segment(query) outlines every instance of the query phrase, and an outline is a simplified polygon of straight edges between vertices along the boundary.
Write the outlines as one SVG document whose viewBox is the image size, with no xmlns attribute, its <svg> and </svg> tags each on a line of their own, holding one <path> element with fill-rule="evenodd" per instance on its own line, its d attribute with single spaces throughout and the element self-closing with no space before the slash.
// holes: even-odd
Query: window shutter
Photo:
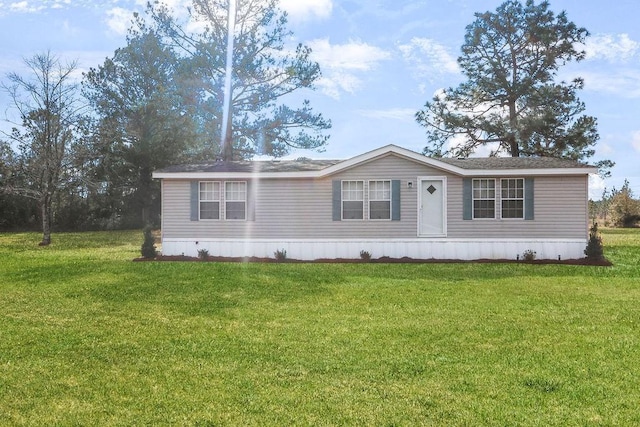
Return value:
<svg viewBox="0 0 640 427">
<path fill-rule="evenodd" d="M 401 217 L 400 205 L 401 187 L 401 180 L 392 180 L 391 185 L 391 195 L 392 199 L 391 201 L 392 207 L 391 205 L 392 221 L 400 221 Z"/>
<path fill-rule="evenodd" d="M 191 181 L 190 184 L 190 217 L 191 221 L 199 221 L 199 181 Z"/>
<path fill-rule="evenodd" d="M 332 207 L 333 215 L 333 221 L 341 221 L 341 194 L 342 188 L 340 180 L 333 180 L 332 185 L 332 199 L 333 203 Z"/>
<path fill-rule="evenodd" d="M 472 192 L 472 178 L 464 178 L 463 181 L 463 220 L 472 220 L 472 211 L 473 207 Z"/>
<path fill-rule="evenodd" d="M 525 178 L 524 185 L 524 202 L 525 210 L 524 214 L 525 220 L 534 220 L 534 178 Z"/>
<path fill-rule="evenodd" d="M 255 221 L 255 209 L 257 194 L 257 189 L 254 181 L 247 181 L 247 191 L 246 195 L 247 199 L 246 198 L 247 208 L 247 221 Z"/>
</svg>

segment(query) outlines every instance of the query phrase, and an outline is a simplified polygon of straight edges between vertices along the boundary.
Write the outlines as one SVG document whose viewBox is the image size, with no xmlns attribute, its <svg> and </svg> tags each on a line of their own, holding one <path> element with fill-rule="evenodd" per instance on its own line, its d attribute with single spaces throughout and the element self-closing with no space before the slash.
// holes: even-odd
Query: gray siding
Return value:
<svg viewBox="0 0 640 427">
<path fill-rule="evenodd" d="M 191 221 L 190 208 L 190 181 L 165 179 L 163 183 L 163 238 L 254 238 L 259 239 L 298 238 L 302 239 L 361 238 L 417 238 L 417 207 L 418 193 L 417 176 L 447 176 L 448 238 L 501 238 L 534 238 L 538 237 L 581 238 L 586 237 L 587 221 L 586 205 L 587 195 L 586 176 L 566 177 L 535 177 L 535 217 L 534 221 L 516 220 L 463 220 L 462 178 L 394 155 L 389 155 L 323 179 L 264 179 L 252 182 L 255 187 L 255 221 L 231 221 L 219 220 Z M 332 209 L 332 180 L 371 180 L 376 179 L 401 180 L 401 221 L 334 221 Z M 408 188 L 408 181 L 413 182 L 413 188 Z"/>
<path fill-rule="evenodd" d="M 448 238 L 473 238 L 494 237 L 517 238 L 586 238 L 588 224 L 587 211 L 587 204 L 588 192 L 586 176 L 571 176 L 569 177 L 534 177 L 534 220 L 529 221 L 520 219 L 462 220 L 463 210 L 462 198 L 454 195 L 462 193 L 462 179 L 458 177 L 449 180 L 448 221 Z M 499 200 L 496 200 L 497 208 L 499 210 Z"/>
</svg>

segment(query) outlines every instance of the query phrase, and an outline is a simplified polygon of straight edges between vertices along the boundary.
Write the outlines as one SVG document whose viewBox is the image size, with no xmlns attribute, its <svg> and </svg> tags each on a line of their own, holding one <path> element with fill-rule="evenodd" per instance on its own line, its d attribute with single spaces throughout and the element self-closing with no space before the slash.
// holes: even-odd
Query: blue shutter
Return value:
<svg viewBox="0 0 640 427">
<path fill-rule="evenodd" d="M 401 187 L 401 180 L 392 180 L 391 185 L 391 198 L 392 196 L 391 204 L 392 202 L 391 211 L 391 219 L 394 221 L 400 221 L 401 217 L 400 205 Z"/>
<path fill-rule="evenodd" d="M 472 178 L 463 178 L 463 192 L 462 196 L 463 200 L 463 220 L 472 220 L 473 216 L 472 212 L 473 212 L 472 187 Z"/>
<path fill-rule="evenodd" d="M 190 217 L 191 221 L 199 221 L 199 181 L 191 181 L 190 194 L 190 210 L 191 208 Z"/>
<path fill-rule="evenodd" d="M 524 217 L 525 220 L 534 220 L 534 178 L 525 178 L 524 183 L 524 204 L 525 208 Z"/>
<path fill-rule="evenodd" d="M 332 185 L 332 201 L 333 221 L 340 221 L 342 216 L 341 211 L 342 213 L 341 204 L 341 196 L 342 186 L 340 180 L 333 180 Z"/>
</svg>

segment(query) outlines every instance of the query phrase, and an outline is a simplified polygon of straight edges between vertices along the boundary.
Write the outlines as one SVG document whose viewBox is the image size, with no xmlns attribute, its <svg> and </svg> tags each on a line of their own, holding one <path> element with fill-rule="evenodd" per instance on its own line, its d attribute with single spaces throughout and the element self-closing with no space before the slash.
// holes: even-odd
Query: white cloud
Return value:
<svg viewBox="0 0 640 427">
<path fill-rule="evenodd" d="M 315 82 L 316 86 L 320 89 L 322 93 L 335 99 L 339 99 L 342 92 L 355 93 L 362 85 L 362 80 L 351 74 L 334 71 L 326 74 Z"/>
<path fill-rule="evenodd" d="M 29 72 L 22 58 L 18 56 L 9 57 L 3 58 L 0 62 L 0 76 L 4 77 L 8 73 L 15 72 L 21 74 L 24 72 Z"/>
<path fill-rule="evenodd" d="M 21 1 L 6 2 L 0 1 L 0 17 L 11 13 L 21 14 L 30 13 L 36 13 L 50 9 L 62 9 L 72 5 L 72 0 L 23 0 Z M 98 1 L 91 2 L 90 0 L 75 0 L 74 5 L 84 6 L 88 5 L 92 5 Z"/>
<path fill-rule="evenodd" d="M 179 18 L 184 18 L 188 16 L 188 8 L 192 8 L 192 0 L 161 0 L 160 3 L 168 7 L 168 9 L 172 11 L 174 15 Z M 146 6 L 149 0 L 136 0 L 136 4 L 142 9 L 146 9 Z"/>
<path fill-rule="evenodd" d="M 18 2 L 9 3 L 8 7 L 11 12 L 26 13 L 32 13 L 37 12 L 45 8 L 46 6 L 41 4 L 36 6 L 28 1 L 22 1 Z"/>
<path fill-rule="evenodd" d="M 72 25 L 70 21 L 68 20 L 64 20 L 61 25 L 61 28 L 64 34 L 68 36 L 73 37 L 77 35 L 78 33 L 78 29 Z"/>
<path fill-rule="evenodd" d="M 612 62 L 624 62 L 629 60 L 636 56 L 640 51 L 640 43 L 631 39 L 628 34 L 622 34 L 613 35 L 611 34 L 601 34 L 593 36 L 588 39 L 584 48 L 587 59 L 603 59 Z"/>
<path fill-rule="evenodd" d="M 582 72 L 581 75 L 585 82 L 585 90 L 599 92 L 607 94 L 614 95 L 624 98 L 640 98 L 640 70 L 634 69 L 619 69 L 601 73 L 597 72 Z"/>
<path fill-rule="evenodd" d="M 598 153 L 602 155 L 610 155 L 614 153 L 615 151 L 613 147 L 609 144 L 600 142 L 598 145 Z"/>
<path fill-rule="evenodd" d="M 318 62 L 323 73 L 323 77 L 317 82 L 317 86 L 326 94 L 338 100 L 341 92 L 354 93 L 362 86 L 362 82 L 357 73 L 374 70 L 381 61 L 390 60 L 390 53 L 377 47 L 361 42 L 351 42 L 340 45 L 331 45 L 328 39 L 318 39 L 308 43 L 312 50 L 312 59 Z"/>
<path fill-rule="evenodd" d="M 66 63 L 69 61 L 76 61 L 77 67 L 72 76 L 79 81 L 82 79 L 82 74 L 88 72 L 90 68 L 99 66 L 104 63 L 105 59 L 113 55 L 113 52 L 107 51 L 74 50 L 69 50 L 61 52 L 60 56 L 62 63 Z"/>
<path fill-rule="evenodd" d="M 458 74 L 460 70 L 455 57 L 449 53 L 446 47 L 431 39 L 414 37 L 409 44 L 400 45 L 399 48 L 405 61 L 409 64 L 416 77 L 421 78 L 430 78 L 435 75 L 452 74 Z"/>
<path fill-rule="evenodd" d="M 292 20 L 304 21 L 312 17 L 327 18 L 331 15 L 333 7 L 333 0 L 280 0 L 280 5 L 289 15 Z"/>
<path fill-rule="evenodd" d="M 632 136 L 631 144 L 634 149 L 639 153 L 640 153 L 640 131 L 635 131 Z"/>
<path fill-rule="evenodd" d="M 192 6 L 192 0 L 162 0 L 161 3 L 168 6 L 170 10 L 171 9 L 178 10 L 185 9 Z M 135 0 L 141 6 L 146 6 L 149 0 Z"/>
<path fill-rule="evenodd" d="M 111 31 L 117 35 L 125 35 L 131 25 L 134 11 L 143 12 L 146 8 L 148 0 L 134 0 L 131 8 L 127 9 L 120 7 L 114 7 L 106 11 L 106 17 L 105 21 Z M 192 5 L 191 0 L 162 0 L 161 4 L 167 7 L 174 17 L 180 20 L 187 21 L 188 17 L 188 8 Z M 201 28 L 200 24 L 190 19 L 186 24 L 188 30 L 197 29 Z M 145 14 L 141 14 L 142 20 L 147 18 Z M 117 0 L 111 3 L 118 4 Z"/>
<path fill-rule="evenodd" d="M 408 122 L 412 123 L 415 122 L 415 118 L 416 110 L 408 108 L 394 108 L 396 109 L 380 110 L 362 110 L 358 111 L 359 114 L 365 117 L 376 119 L 385 120 L 395 120 Z"/>
<path fill-rule="evenodd" d="M 122 35 L 126 34 L 131 24 L 133 11 L 117 7 L 106 12 L 107 15 L 106 22 L 108 26 L 111 31 L 118 35 Z"/>
<path fill-rule="evenodd" d="M 70 5 L 71 5 L 71 0 L 21 0 L 23 1 L 4 2 L 0 2 L 0 15 L 7 13 L 36 13 L 48 9 L 61 9 Z"/>
<path fill-rule="evenodd" d="M 592 200 L 601 200 L 603 191 L 605 190 L 606 186 L 605 180 L 597 174 L 589 174 L 589 198 Z"/>
<path fill-rule="evenodd" d="M 16 2 L 12 3 L 9 5 L 9 9 L 13 11 L 25 11 L 29 7 L 27 1 L 23 1 L 21 2 Z"/>
<path fill-rule="evenodd" d="M 349 70 L 368 71 L 372 69 L 380 62 L 384 60 L 390 59 L 390 53 L 384 50 L 366 43 L 353 41 L 346 44 L 338 45 L 331 45 L 328 39 L 317 39 L 310 42 L 309 45 L 313 51 L 313 58 L 320 63 L 323 68 L 327 68 L 343 70 Z"/>
<path fill-rule="evenodd" d="M 477 147 L 470 155 L 470 157 L 488 157 L 498 152 L 500 156 L 505 154 L 500 151 L 500 143 L 496 142 L 492 142 L 490 143 L 484 144 Z M 463 146 L 467 145 L 467 138 L 463 135 L 459 134 L 450 138 L 446 143 L 444 147 L 445 150 L 450 151 Z"/>
<path fill-rule="evenodd" d="M 61 9 L 71 4 L 71 0 L 56 0 L 52 6 L 50 6 L 54 9 Z"/>
<path fill-rule="evenodd" d="M 450 151 L 458 147 L 465 145 L 466 141 L 465 137 L 462 135 L 454 135 L 454 136 L 448 139 L 444 146 L 445 151 Z"/>
</svg>

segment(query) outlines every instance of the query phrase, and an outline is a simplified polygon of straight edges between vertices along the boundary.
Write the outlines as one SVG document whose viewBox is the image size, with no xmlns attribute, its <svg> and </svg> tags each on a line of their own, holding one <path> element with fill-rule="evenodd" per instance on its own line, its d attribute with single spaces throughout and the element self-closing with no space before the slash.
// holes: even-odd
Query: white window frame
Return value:
<svg viewBox="0 0 640 427">
<path fill-rule="evenodd" d="M 230 221 L 247 221 L 247 199 L 248 187 L 246 181 L 224 181 L 224 202 L 225 210 L 224 214 L 225 220 Z M 244 213 L 243 218 L 229 218 L 227 204 L 230 203 L 238 203 L 240 202 L 244 203 Z M 228 186 L 234 184 L 244 184 L 244 198 L 242 199 L 229 198 L 228 190 Z M 236 192 L 238 194 L 242 194 L 242 192 Z M 232 192 L 231 194 L 236 194 L 236 193 Z"/>
<path fill-rule="evenodd" d="M 221 182 L 217 181 L 200 181 L 198 187 L 198 219 L 204 221 L 219 221 L 221 218 L 221 201 L 222 197 L 221 188 Z M 202 218 L 202 203 L 218 203 L 218 218 Z M 212 187 L 210 190 L 206 188 L 203 190 L 203 185 L 207 187 L 210 183 Z M 206 196 L 210 195 L 211 199 L 207 197 L 203 198 L 203 194 Z M 217 198 L 215 198 L 216 191 L 215 187 L 217 186 Z"/>
<path fill-rule="evenodd" d="M 525 182 L 524 178 L 500 178 L 500 215 L 501 219 L 508 220 L 524 220 L 525 216 Z M 522 216 L 518 217 L 503 217 L 503 203 L 506 201 L 522 201 Z M 503 181 L 517 181 L 521 182 L 521 188 L 516 187 L 514 188 L 507 187 L 507 197 L 504 196 Z M 516 196 L 512 197 L 508 194 L 510 190 L 516 192 Z M 518 190 L 522 191 L 521 192 L 521 197 L 517 197 Z"/>
<path fill-rule="evenodd" d="M 342 180 L 341 183 L 341 219 L 344 221 L 363 221 L 365 218 L 365 180 Z M 345 202 L 361 202 L 362 208 L 362 218 L 345 218 L 344 213 L 345 209 L 344 208 Z M 348 184 L 350 187 L 353 182 L 357 185 L 359 182 L 362 186 L 361 190 L 348 188 L 345 191 L 345 184 Z M 360 199 L 355 199 L 351 198 L 351 195 L 359 192 L 362 194 Z M 349 198 L 345 197 L 345 194 L 349 194 Z"/>
<path fill-rule="evenodd" d="M 380 180 L 369 180 L 367 184 L 368 184 L 367 192 L 368 194 L 368 219 L 374 221 L 391 221 L 393 216 L 392 209 L 393 209 L 392 196 L 392 181 L 390 180 L 378 179 Z M 372 211 L 371 202 L 387 202 L 389 207 L 389 218 L 371 218 Z M 388 198 L 382 198 L 374 197 L 373 191 L 379 193 L 380 191 L 384 194 L 387 190 L 385 189 L 380 190 L 377 188 L 371 188 L 376 187 L 378 183 L 385 183 L 388 185 Z"/>
<path fill-rule="evenodd" d="M 496 178 L 474 178 L 472 181 L 472 218 L 475 220 L 495 220 L 497 217 L 497 201 Z M 476 217 L 476 212 L 475 201 L 490 201 L 491 199 L 494 203 L 493 211 L 494 215 L 491 217 Z M 475 186 L 476 182 L 483 182 L 481 181 L 493 182 L 493 197 L 488 196 L 484 197 L 480 193 L 480 197 L 476 197 L 476 188 Z M 478 189 L 480 192 L 485 191 L 491 191 L 488 187 L 484 190 L 482 187 Z"/>
</svg>

